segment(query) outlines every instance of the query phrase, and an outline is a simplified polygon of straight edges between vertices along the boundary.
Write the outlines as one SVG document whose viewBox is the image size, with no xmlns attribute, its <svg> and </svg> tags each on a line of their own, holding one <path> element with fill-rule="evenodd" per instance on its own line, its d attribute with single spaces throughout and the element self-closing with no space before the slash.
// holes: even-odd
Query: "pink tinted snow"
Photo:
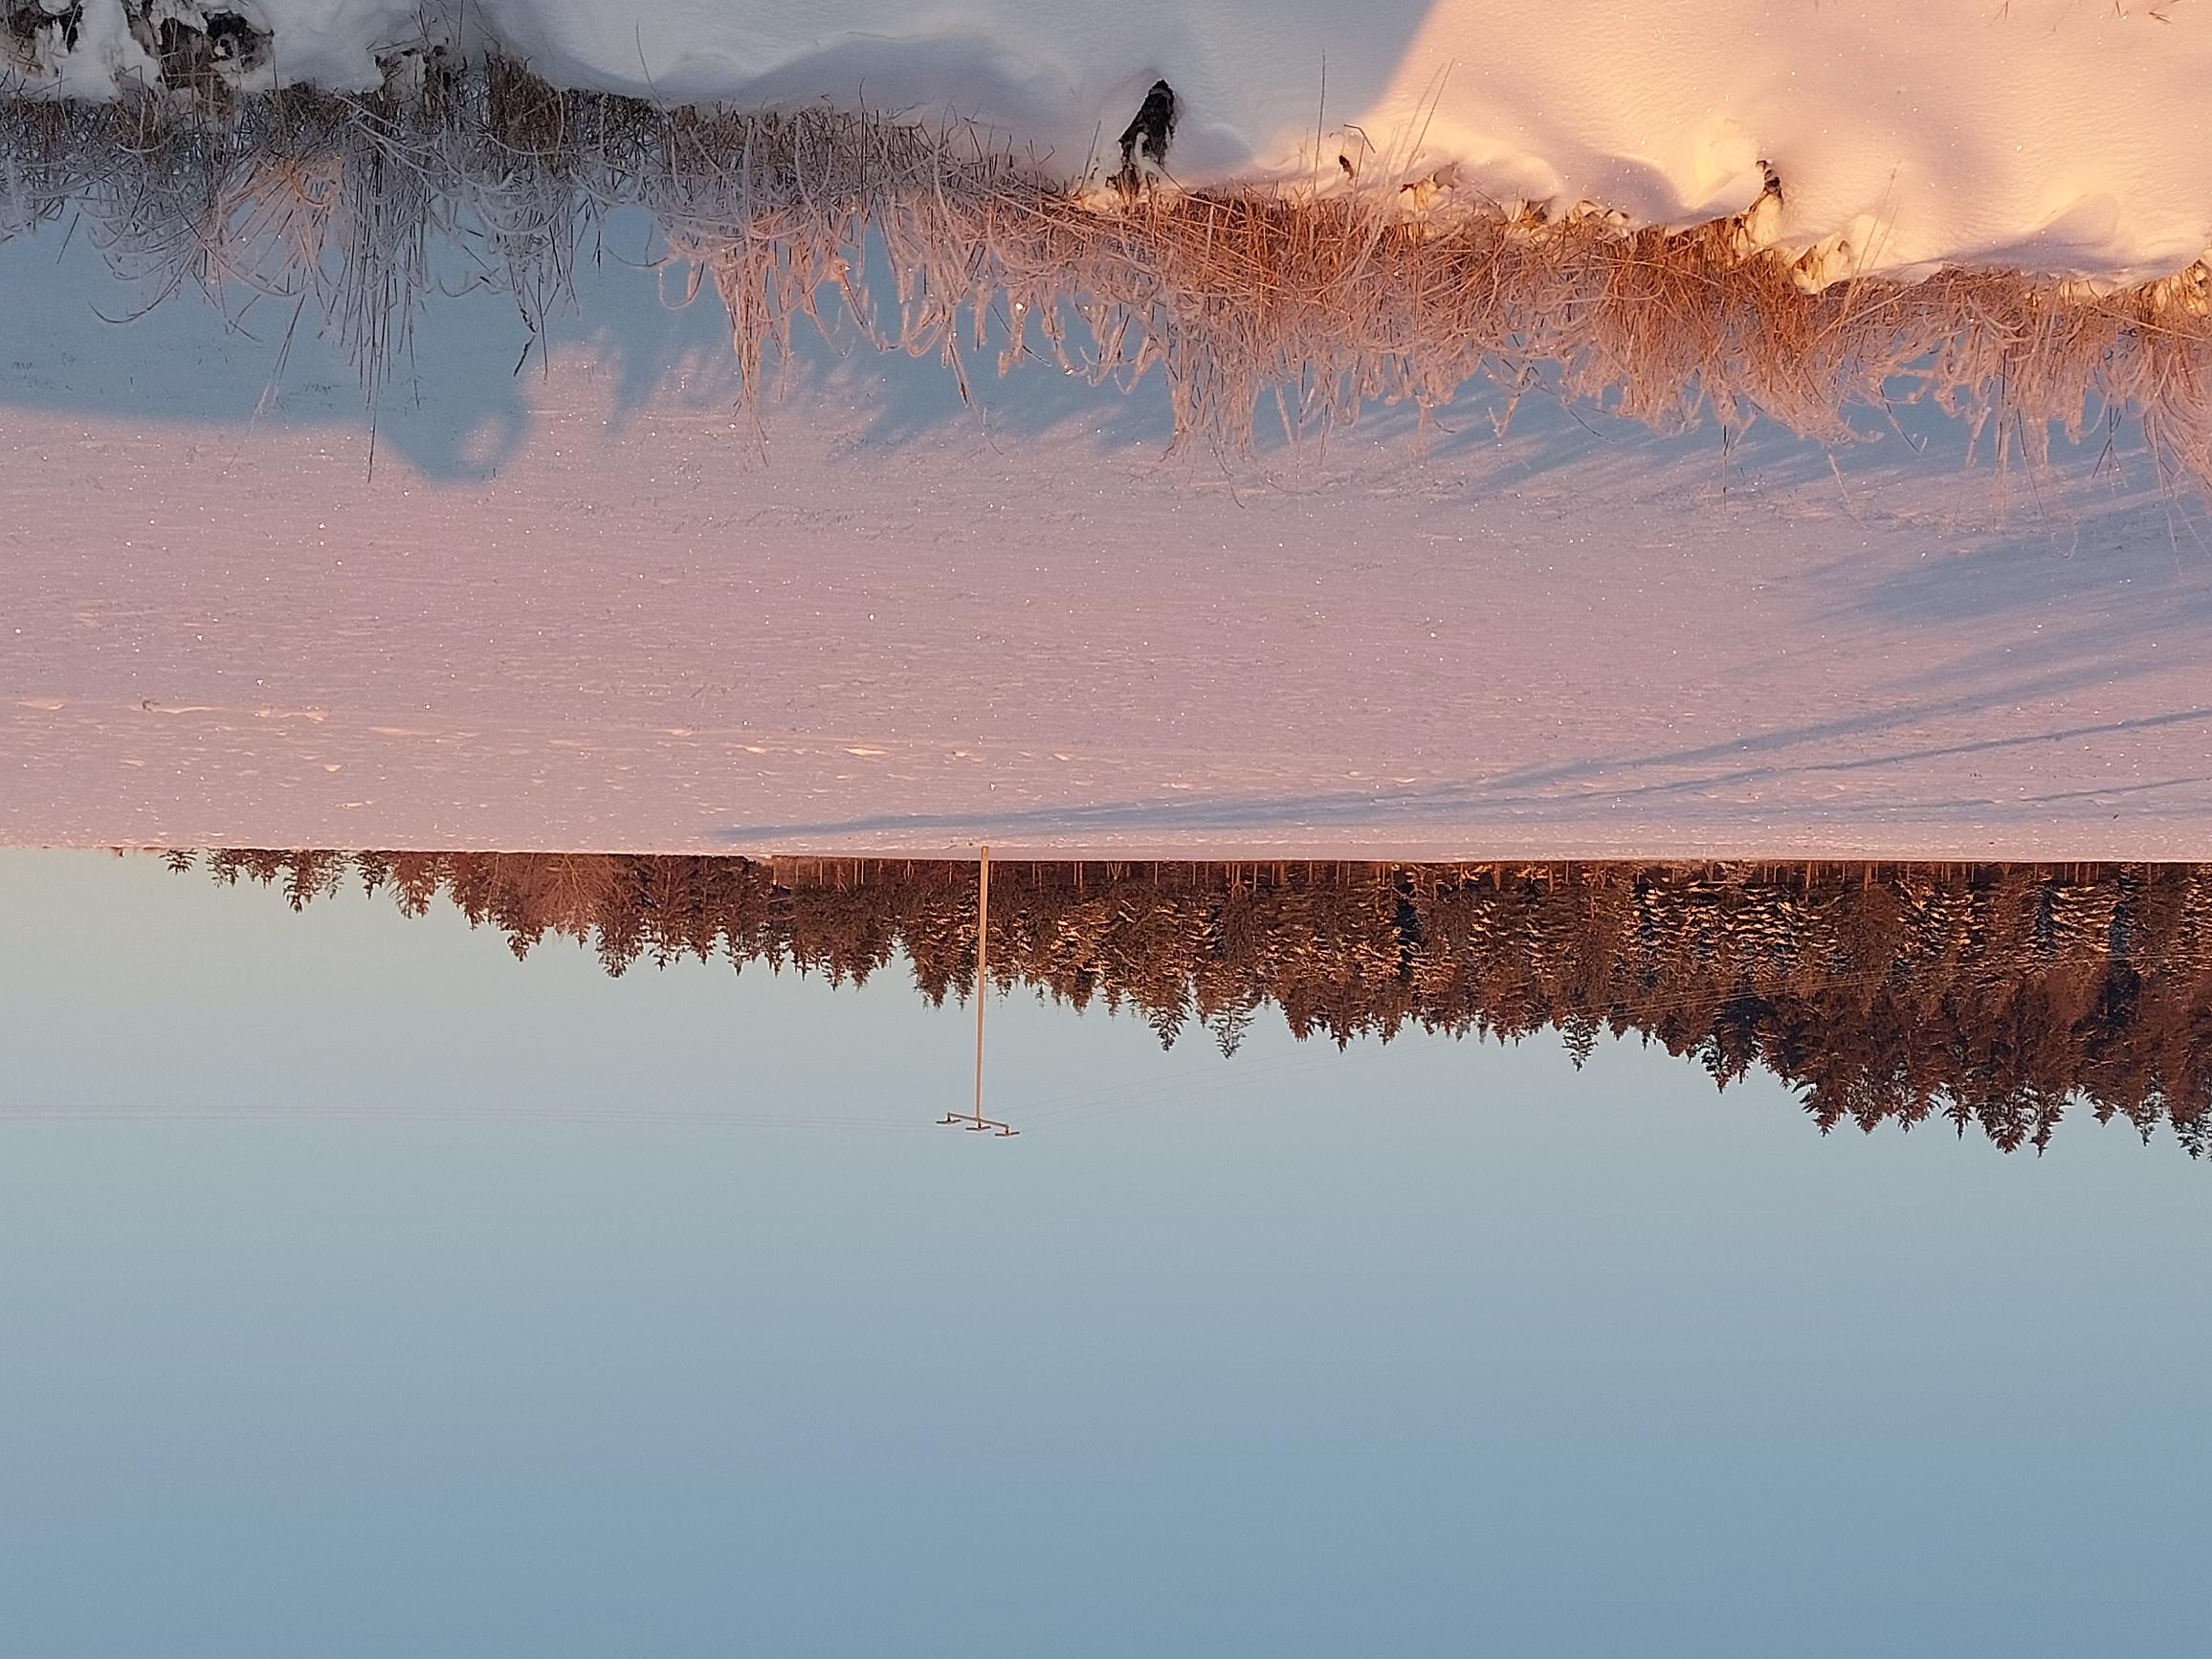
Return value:
<svg viewBox="0 0 2212 1659">
<path fill-rule="evenodd" d="M 558 349 L 551 372 L 504 379 L 511 340 L 485 328 L 506 410 L 414 431 L 394 409 L 375 465 L 345 388 L 307 384 L 292 415 L 255 422 L 220 399 L 244 346 L 203 321 L 161 323 L 160 351 L 7 369 L 0 445 L 0 843 L 963 852 L 1470 857 L 1701 854 L 2212 856 L 2212 567 L 2192 509 L 2159 499 L 2138 456 L 2126 476 L 1960 473 L 1956 447 L 1920 457 L 1894 438 L 1840 455 L 1756 433 L 1725 461 L 1715 435 L 1669 442 L 1535 405 L 1503 441 L 1471 407 L 1422 445 L 1389 420 L 1316 450 L 1162 461 L 1147 407 L 1035 370 L 978 386 L 981 411 L 963 411 L 932 365 L 822 357 L 755 424 L 732 411 L 727 376 L 679 340 L 640 368 L 607 340 Z"/>
</svg>

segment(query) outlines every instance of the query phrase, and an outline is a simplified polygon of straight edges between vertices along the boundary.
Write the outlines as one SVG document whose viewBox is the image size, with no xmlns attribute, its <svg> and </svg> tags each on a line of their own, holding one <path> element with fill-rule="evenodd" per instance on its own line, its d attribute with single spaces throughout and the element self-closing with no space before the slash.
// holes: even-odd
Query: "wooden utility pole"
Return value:
<svg viewBox="0 0 2212 1659">
<path fill-rule="evenodd" d="M 956 1124 L 975 1132 L 994 1131 L 1003 1138 L 1019 1134 L 1007 1123 L 984 1117 L 982 1112 L 984 1048 L 984 1017 L 987 989 L 987 931 L 989 878 L 989 855 L 987 844 L 979 848 L 979 893 L 976 947 L 975 999 L 976 1014 L 976 1037 L 973 1111 L 967 1118 L 951 1113 L 940 1121 L 947 1126 Z"/>
<path fill-rule="evenodd" d="M 987 991 L 987 929 L 989 884 L 989 854 L 987 844 L 980 848 L 979 870 L 979 894 L 976 954 L 976 1042 L 974 1113 L 977 1128 L 982 1126 L 984 1016 Z"/>
</svg>

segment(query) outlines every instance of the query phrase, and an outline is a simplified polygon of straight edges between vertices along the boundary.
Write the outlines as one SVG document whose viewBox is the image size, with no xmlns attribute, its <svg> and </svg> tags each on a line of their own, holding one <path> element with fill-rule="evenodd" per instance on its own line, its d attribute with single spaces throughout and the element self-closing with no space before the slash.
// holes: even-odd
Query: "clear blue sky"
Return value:
<svg viewBox="0 0 2212 1659">
<path fill-rule="evenodd" d="M 1703 1074 L 1660 1053 L 1605 1045 L 1580 1077 L 1550 1040 L 1508 1050 L 1430 1040 L 1301 1050 L 1266 1017 L 1236 1062 L 1197 1042 L 1163 1056 L 1140 1024 L 1012 1001 L 992 1006 L 995 1102 L 1036 1126 L 1010 1142 L 931 1128 L 965 1093 L 971 1016 L 924 1008 L 897 970 L 864 990 L 697 964 L 609 982 L 571 945 L 515 963 L 497 935 L 353 898 L 291 915 L 277 896 L 97 854 L 0 854 L 0 1653 L 121 1656 L 1016 1654 L 2179 1655 L 2201 1645 L 2201 1525 L 2212 1442 L 2198 1398 L 2212 1360 L 2212 1168 L 2081 1119 L 2039 1161 L 1928 1130 L 1820 1138 L 1770 1080 L 1714 1095 Z M 1052 1117 L 1036 1101 L 1088 1091 L 1119 1110 Z"/>
</svg>

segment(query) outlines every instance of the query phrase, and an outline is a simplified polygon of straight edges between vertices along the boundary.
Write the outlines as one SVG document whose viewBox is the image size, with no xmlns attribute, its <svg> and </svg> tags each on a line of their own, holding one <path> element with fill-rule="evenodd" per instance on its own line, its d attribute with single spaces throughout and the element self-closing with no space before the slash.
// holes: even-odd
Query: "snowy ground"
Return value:
<svg viewBox="0 0 2212 1659">
<path fill-rule="evenodd" d="M 1407 179 L 1455 164 L 1469 196 L 1604 205 L 1643 222 L 1687 223 L 1739 211 L 1760 193 L 1765 158 L 1788 186 L 1778 236 L 1795 251 L 1823 244 L 1836 273 L 1921 270 L 1939 262 L 2021 264 L 2046 271 L 2140 280 L 2172 274 L 2212 246 L 2212 149 L 2196 141 L 2203 89 L 2212 79 L 2212 5 L 2203 0 L 962 0 L 918 7 L 902 0 L 84 0 L 75 50 L 41 49 L 46 89 L 98 96 L 156 70 L 124 24 L 126 3 L 147 18 L 239 14 L 272 33 L 267 60 L 244 84 L 377 85 L 379 52 L 435 30 L 503 49 L 557 81 L 672 101 L 809 102 L 977 122 L 1063 177 L 1107 154 L 1155 76 L 1171 79 L 1183 102 L 1170 170 L 1188 183 L 1272 178 L 1339 182 L 1337 156 Z"/>
<path fill-rule="evenodd" d="M 484 296 L 438 303 L 425 318 L 419 386 L 386 410 L 373 476 L 357 387 L 311 343 L 299 345 L 264 415 L 281 316 L 247 315 L 248 339 L 191 299 L 118 328 L 93 311 L 122 301 L 82 247 L 44 238 L 0 248 L 0 292 L 39 328 L 14 334 L 0 373 L 0 842 L 786 851 L 1249 852 L 1449 856 L 1750 853 L 2212 857 L 2212 542 L 2199 511 L 2161 499 L 2139 454 L 2071 456 L 2055 476 L 1960 471 L 1958 437 L 1935 424 L 1925 455 L 1895 436 L 1835 453 L 1758 431 L 1725 460 L 1715 433 L 1670 441 L 1535 399 L 1500 442 L 1473 401 L 1424 447 L 1389 418 L 1318 452 L 1161 461 L 1165 409 L 1037 369 L 983 384 L 970 412 L 934 364 L 813 350 L 760 426 L 736 416 L 714 307 L 662 309 L 651 276 L 613 266 L 589 277 L 575 337 L 515 376 L 521 327 Z"/>
</svg>

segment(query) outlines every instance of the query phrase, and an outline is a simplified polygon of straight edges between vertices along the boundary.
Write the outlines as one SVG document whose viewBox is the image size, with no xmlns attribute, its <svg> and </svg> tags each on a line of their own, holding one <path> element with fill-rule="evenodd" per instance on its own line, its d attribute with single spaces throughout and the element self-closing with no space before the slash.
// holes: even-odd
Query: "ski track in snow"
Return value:
<svg viewBox="0 0 2212 1659">
<path fill-rule="evenodd" d="M 1501 441 L 1474 391 L 1423 445 L 1394 414 L 1306 450 L 1163 461 L 1163 400 L 1088 389 L 1042 367 L 978 381 L 970 411 L 936 365 L 811 345 L 758 425 L 739 413 L 712 304 L 664 311 L 649 276 L 615 266 L 586 275 L 581 317 L 543 371 L 511 375 L 521 324 L 483 295 L 438 303 L 424 316 L 419 380 L 387 403 L 373 476 L 358 393 L 318 342 L 299 346 L 274 411 L 254 417 L 276 354 L 265 323 L 182 301 L 120 329 L 90 310 L 112 295 L 86 251 L 39 240 L 0 249 L 0 283 L 43 323 L 0 378 L 0 843 L 956 852 L 1424 856 L 1788 855 L 2212 857 L 2212 553 L 2200 510 L 2160 498 L 2140 454 L 2069 456 L 2047 476 L 1961 470 L 1958 434 L 1933 424 L 1925 456 L 1893 436 L 1836 453 L 1758 431 L 1725 458 L 1715 432 L 1670 440 L 1531 398 Z"/>
</svg>

